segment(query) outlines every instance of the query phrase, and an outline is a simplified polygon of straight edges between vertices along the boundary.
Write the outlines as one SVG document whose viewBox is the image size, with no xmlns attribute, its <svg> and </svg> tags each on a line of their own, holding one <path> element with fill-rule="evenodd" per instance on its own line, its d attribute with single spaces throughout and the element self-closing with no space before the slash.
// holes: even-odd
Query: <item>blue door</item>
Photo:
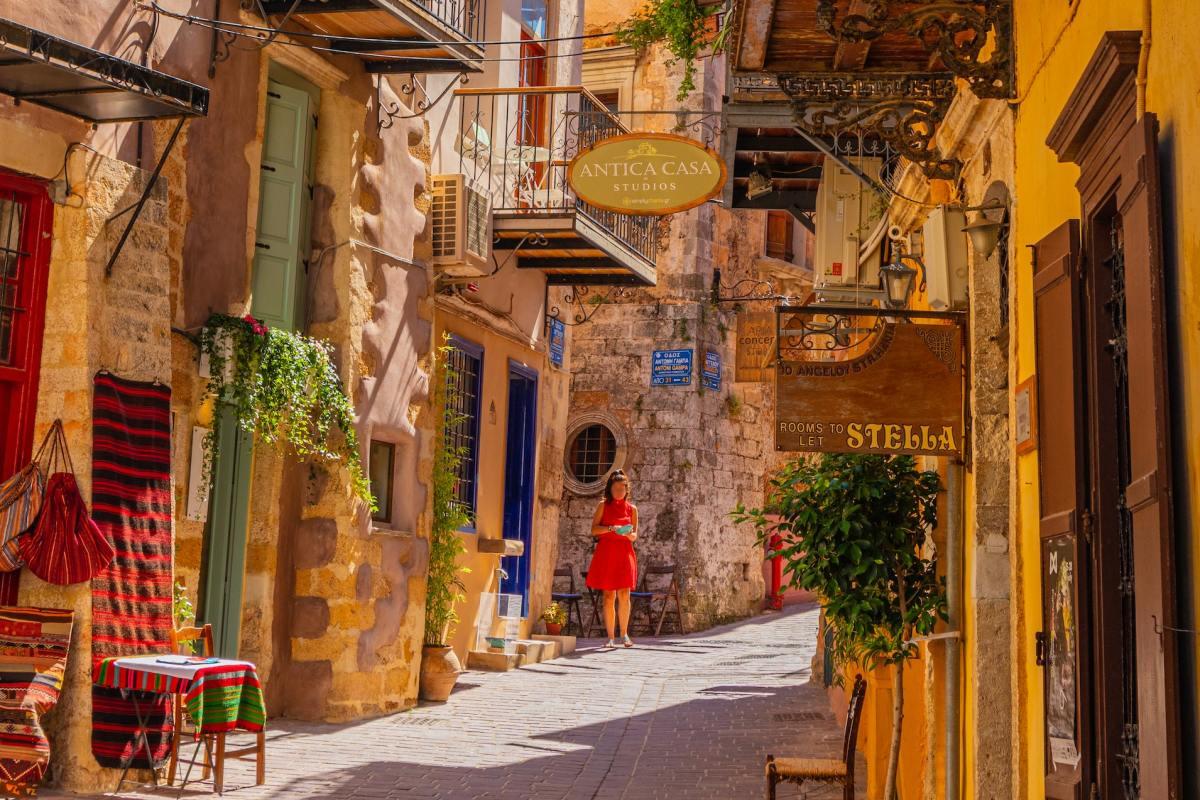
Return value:
<svg viewBox="0 0 1200 800">
<path fill-rule="evenodd" d="M 524 555 L 517 557 L 503 557 L 502 566 L 508 576 L 501 581 L 501 592 L 522 595 L 522 615 L 528 615 L 528 591 L 534 492 L 534 474 L 536 451 L 537 372 L 510 361 L 504 495 L 503 538 L 519 540 L 524 543 Z"/>
</svg>

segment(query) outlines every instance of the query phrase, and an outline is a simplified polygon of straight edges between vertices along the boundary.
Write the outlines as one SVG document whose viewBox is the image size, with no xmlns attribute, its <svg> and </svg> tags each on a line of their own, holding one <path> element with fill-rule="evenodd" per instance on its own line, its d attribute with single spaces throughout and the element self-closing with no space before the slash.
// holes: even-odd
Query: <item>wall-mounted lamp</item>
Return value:
<svg viewBox="0 0 1200 800">
<path fill-rule="evenodd" d="M 907 306 L 909 297 L 913 290 L 913 283 L 918 273 L 918 269 L 905 265 L 903 261 L 910 261 L 915 262 L 920 271 L 921 279 L 920 287 L 923 289 L 926 283 L 924 264 L 919 257 L 900 253 L 892 262 L 882 266 L 880 270 L 881 283 L 884 291 L 884 301 L 889 308 L 896 309 L 901 309 Z"/>
<path fill-rule="evenodd" d="M 755 164 L 749 175 L 749 183 L 746 194 L 747 199 L 753 200 L 758 197 L 771 193 L 775 188 L 774 183 L 769 166 Z"/>
<path fill-rule="evenodd" d="M 1001 202 L 994 201 L 981 206 L 964 209 L 973 213 L 962 231 L 967 234 L 977 255 L 984 259 L 990 258 L 998 244 L 1004 222 L 1005 205 Z M 986 215 L 990 211 L 999 211 L 1002 219 L 994 220 Z"/>
</svg>

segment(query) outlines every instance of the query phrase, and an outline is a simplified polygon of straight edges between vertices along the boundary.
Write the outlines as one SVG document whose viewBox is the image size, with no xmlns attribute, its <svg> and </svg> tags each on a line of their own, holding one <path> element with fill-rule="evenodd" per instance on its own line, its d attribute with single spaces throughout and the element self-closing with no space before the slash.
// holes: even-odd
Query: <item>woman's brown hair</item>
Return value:
<svg viewBox="0 0 1200 800">
<path fill-rule="evenodd" d="M 604 495 L 607 502 L 612 502 L 614 499 L 612 492 L 612 486 L 618 482 L 625 482 L 629 487 L 629 479 L 622 470 L 618 469 L 613 472 L 609 476 L 605 486 Z M 627 492 L 625 500 L 629 501 L 630 493 L 627 487 Z"/>
</svg>

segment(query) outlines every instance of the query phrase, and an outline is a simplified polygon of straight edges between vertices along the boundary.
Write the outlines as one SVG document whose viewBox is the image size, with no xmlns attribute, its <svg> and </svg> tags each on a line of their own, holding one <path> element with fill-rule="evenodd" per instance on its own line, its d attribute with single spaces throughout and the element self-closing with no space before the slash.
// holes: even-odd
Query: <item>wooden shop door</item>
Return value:
<svg viewBox="0 0 1200 800">
<path fill-rule="evenodd" d="M 0 480 L 5 480 L 29 463 L 32 452 L 45 315 L 47 284 L 51 246 L 52 207 L 45 185 L 0 170 Z M 15 605 L 20 571 L 0 574 L 0 605 Z"/>
<path fill-rule="evenodd" d="M 510 361 L 504 495 L 503 538 L 522 541 L 524 545 L 524 555 L 502 558 L 502 567 L 506 574 L 501 583 L 501 592 L 523 595 L 522 615 L 528 615 L 528 594 L 530 574 L 536 453 L 536 441 L 537 373 Z"/>
</svg>

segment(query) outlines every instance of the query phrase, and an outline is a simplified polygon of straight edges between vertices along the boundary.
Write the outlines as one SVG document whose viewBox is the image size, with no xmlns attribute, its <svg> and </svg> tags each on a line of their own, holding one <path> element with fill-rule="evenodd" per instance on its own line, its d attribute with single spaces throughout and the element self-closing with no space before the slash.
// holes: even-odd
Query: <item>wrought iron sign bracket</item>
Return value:
<svg viewBox="0 0 1200 800">
<path fill-rule="evenodd" d="M 784 308 L 790 298 L 777 292 L 772 284 L 768 281 L 751 278 L 740 279 L 731 285 L 724 284 L 721 280 L 721 273 L 720 269 L 714 269 L 710 293 L 710 302 L 714 305 L 725 303 L 739 303 L 753 301 L 772 301 L 784 303 Z"/>
<path fill-rule="evenodd" d="M 579 285 L 570 287 L 562 296 L 561 302 L 567 307 L 565 314 L 573 312 L 571 320 L 565 318 L 564 310 L 557 305 L 551 306 L 547 300 L 546 328 L 552 320 L 557 320 L 568 326 L 577 326 L 585 324 L 591 320 L 602 306 L 632 296 L 633 287 L 617 285 L 607 286 L 603 292 L 592 286 Z"/>
<path fill-rule="evenodd" d="M 1012 32 L 1013 28 L 1013 0 L 933 0 L 915 5 L 909 0 L 865 0 L 857 4 L 861 11 L 838 17 L 837 0 L 818 0 L 816 12 L 818 26 L 839 42 L 871 42 L 889 33 L 900 33 L 922 42 L 930 53 L 938 55 L 946 69 L 956 77 L 964 79 L 979 98 L 1012 99 L 1015 87 Z M 990 38 L 993 43 L 986 60 L 982 60 L 984 49 Z"/>
</svg>

